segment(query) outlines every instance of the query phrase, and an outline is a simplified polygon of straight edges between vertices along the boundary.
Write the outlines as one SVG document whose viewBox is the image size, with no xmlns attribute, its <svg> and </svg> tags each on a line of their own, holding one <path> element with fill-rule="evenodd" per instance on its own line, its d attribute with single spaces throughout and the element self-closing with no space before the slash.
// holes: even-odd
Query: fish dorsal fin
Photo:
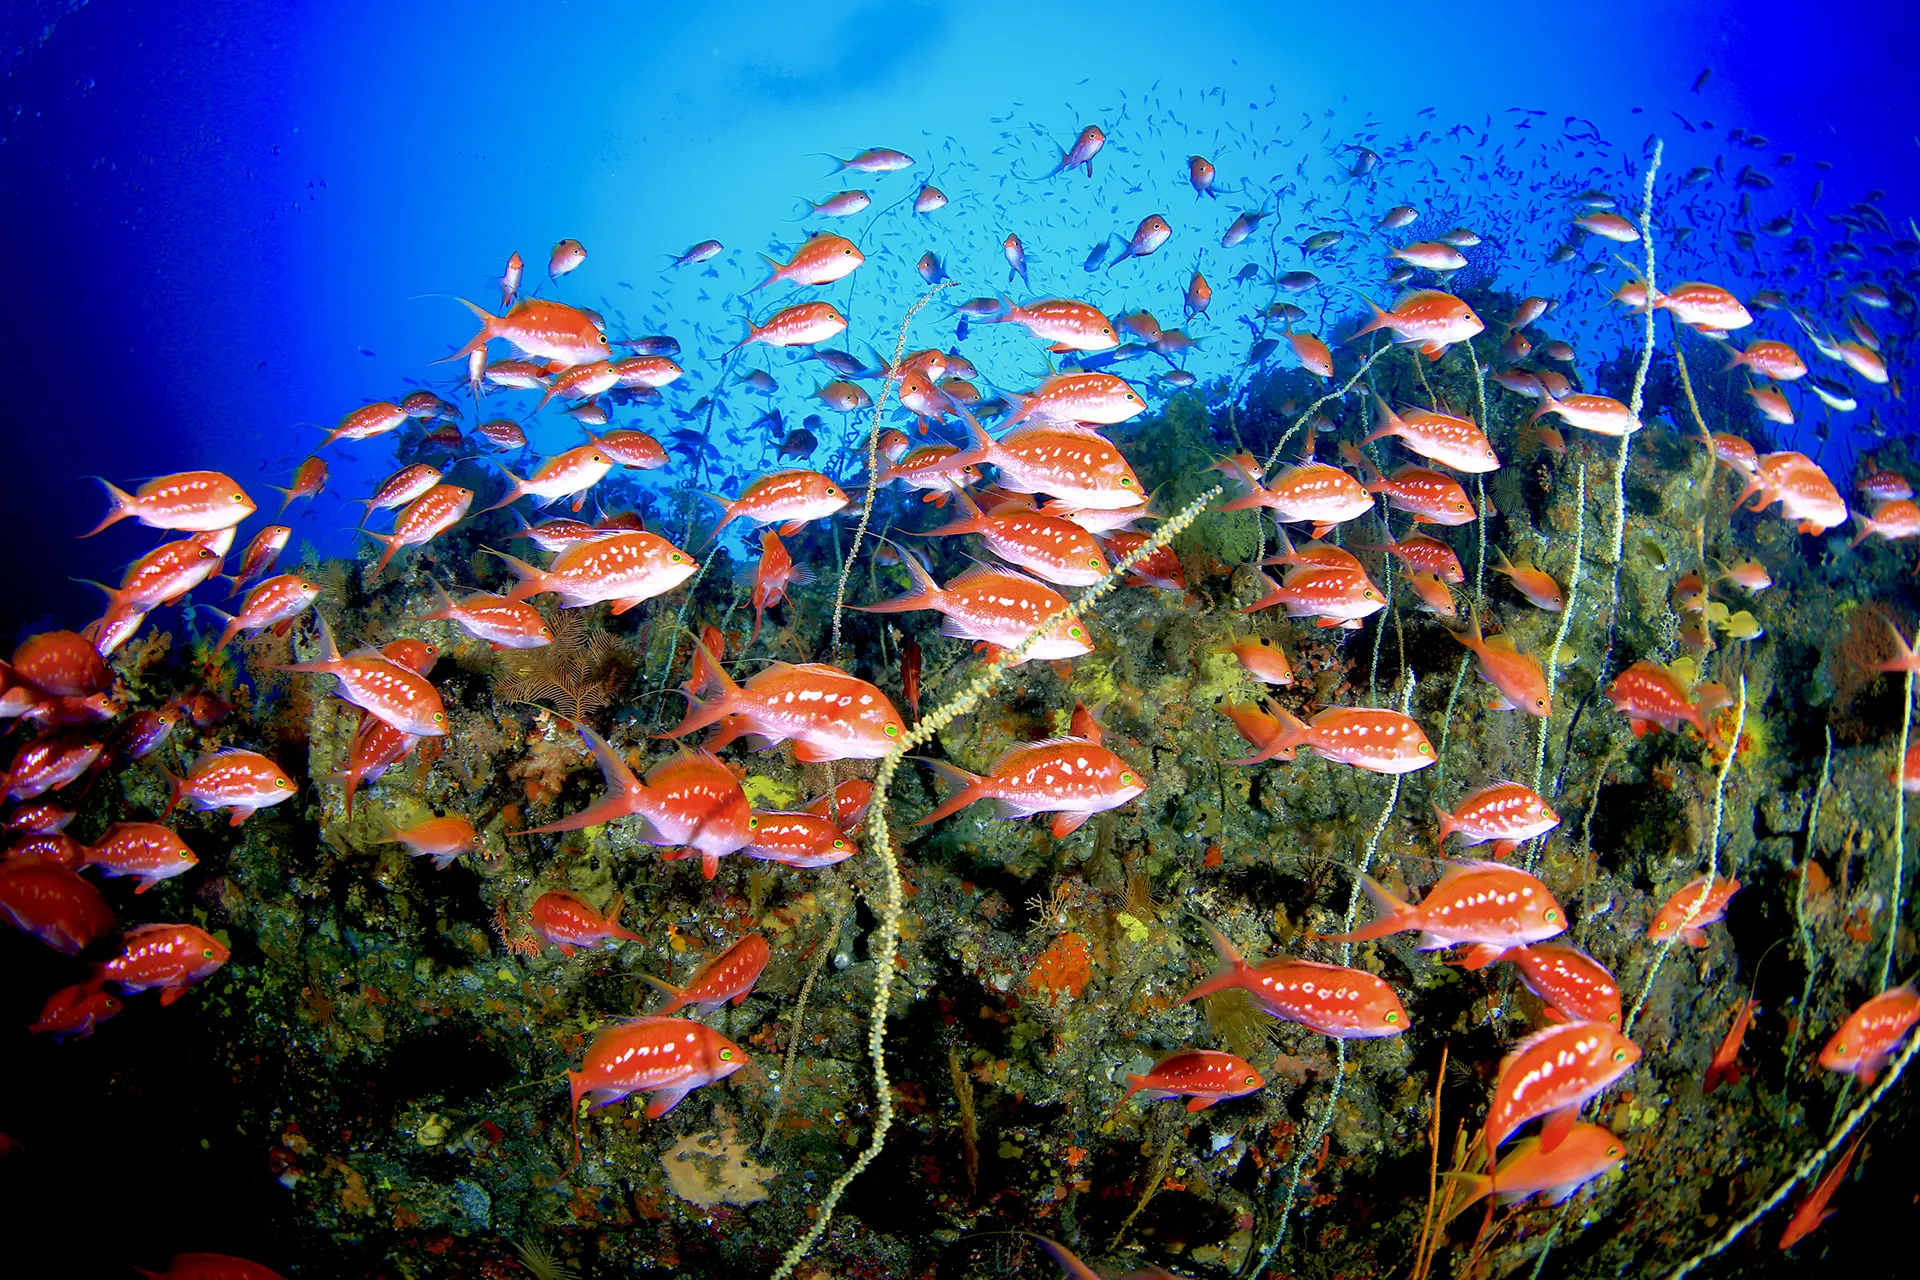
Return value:
<svg viewBox="0 0 1920 1280">
<path fill-rule="evenodd" d="M 1001 439 L 1002 446 L 1012 444 L 1015 440 L 1043 434 L 1057 434 L 1098 440 L 1110 444 L 1106 437 L 1094 426 L 1077 422 L 1050 420 L 1023 424 Z"/>
<path fill-rule="evenodd" d="M 958 590 L 963 590 L 993 582 L 1005 583 L 1009 581 L 1040 587 L 1045 586 L 1028 575 L 1009 569 L 987 564 L 975 564 L 947 583 L 944 589 L 949 593 Z"/>
<path fill-rule="evenodd" d="M 1010 748 L 998 758 L 987 772 L 987 776 L 996 778 L 1013 757 L 1022 753 L 1050 748 L 1065 746 L 1092 747 L 1097 746 L 1085 739 L 1066 736 L 1059 736 L 1017 745 Z"/>
<path fill-rule="evenodd" d="M 1576 1023 L 1565 1023 L 1554 1025 L 1535 1032 L 1512 1044 L 1502 1058 L 1496 1076 L 1504 1076 L 1513 1062 L 1522 1055 L 1542 1043 L 1563 1032 L 1568 1025 L 1580 1025 Z"/>
<path fill-rule="evenodd" d="M 1485 637 L 1483 642 L 1489 648 L 1498 648 L 1510 652 L 1517 652 L 1516 647 L 1511 637 L 1504 633 L 1500 633 L 1490 637 Z"/>
</svg>

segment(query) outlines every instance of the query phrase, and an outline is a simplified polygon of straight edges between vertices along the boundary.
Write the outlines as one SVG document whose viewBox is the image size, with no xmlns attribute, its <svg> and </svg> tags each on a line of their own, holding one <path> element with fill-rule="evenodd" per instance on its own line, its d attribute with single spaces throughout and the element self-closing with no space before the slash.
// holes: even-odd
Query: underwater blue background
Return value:
<svg viewBox="0 0 1920 1280">
<path fill-rule="evenodd" d="M 1825 176 L 1829 212 L 1876 186 L 1896 223 L 1920 204 L 1920 106 L 1898 87 L 1910 77 L 1920 6 L 1616 2 L 1595 10 L 1448 10 L 1429 5 L 1040 6 L 1029 3 L 813 5 L 134 3 L 8 5 L 4 45 L 8 113 L 0 145 L 14 291 L 3 322 L 17 368 L 10 422 L 9 508 L 33 537 L 5 605 L 11 622 L 78 624 L 98 607 L 76 576 L 109 577 L 151 540 L 130 525 L 69 551 L 101 506 L 88 472 L 124 480 L 195 466 L 230 470 L 270 513 L 293 468 L 345 412 L 373 398 L 397 398 L 423 378 L 456 401 L 460 365 L 429 366 L 473 331 L 451 293 L 497 303 L 494 280 L 512 250 L 551 296 L 608 310 L 616 333 L 678 335 L 689 374 L 666 394 L 673 407 L 719 392 L 742 472 L 766 453 L 751 424 L 770 407 L 798 426 L 824 373 L 774 352 L 782 392 L 770 400 L 718 380 L 720 352 L 738 336 L 759 252 L 802 238 L 799 198 L 864 185 L 875 211 L 833 224 L 865 247 L 870 265 L 830 293 L 862 327 L 887 329 L 924 286 L 911 266 L 929 248 L 965 283 L 943 302 L 1006 287 L 998 239 L 1017 225 L 1027 244 L 1035 291 L 1152 307 L 1170 325 L 1187 272 L 1202 265 L 1220 293 L 1190 364 L 1203 378 L 1235 372 L 1254 335 L 1233 316 L 1258 311 L 1272 290 L 1224 288 L 1234 257 L 1216 246 L 1233 207 L 1279 209 L 1261 234 L 1288 237 L 1320 225 L 1298 196 L 1263 203 L 1268 178 L 1311 160 L 1328 200 L 1352 139 L 1413 140 L 1441 157 L 1468 149 L 1443 131 L 1488 121 L 1481 148 L 1513 142 L 1531 107 L 1543 134 L 1569 116 L 1614 144 L 1612 189 L 1629 203 L 1645 138 L 1667 138 L 1667 176 L 1725 155 L 1727 169 L 1701 196 L 1730 210 L 1733 166 L 1752 159 L 1722 139 L 1734 124 L 1799 157 L 1756 202 L 1756 218 L 1804 205 L 1813 178 Z M 358 497 L 391 468 L 390 440 L 330 450 L 333 481 L 318 503 L 295 508 L 295 534 L 334 554 L 351 547 Z M 1565 193 L 1492 184 L 1463 192 L 1459 219 L 1474 227 L 1540 225 L 1542 255 L 1564 232 Z M 1095 240 L 1164 208 L 1177 234 L 1160 256 L 1089 277 L 1077 265 Z M 1044 174 L 1082 124 L 1099 121 L 1111 138 L 1092 182 L 1021 183 L 1009 175 Z M 920 161 L 911 173 L 829 180 L 820 154 L 878 145 L 903 148 Z M 1497 276 L 1505 288 L 1594 300 L 1625 274 L 1550 280 L 1517 256 Z M 1183 169 L 1189 150 L 1214 157 L 1221 187 L 1252 186 L 1198 210 Z M 543 280 L 547 247 L 565 235 L 585 242 L 589 262 L 555 287 Z M 669 255 L 710 236 L 729 246 L 712 267 L 663 275 Z M 893 204 L 934 180 L 954 202 L 926 220 Z M 531 434 L 549 452 L 581 438 L 553 404 Z M 1323 287 L 1329 329 L 1350 326 L 1358 299 Z M 1041 371 L 1028 363 L 981 371 L 1000 386 L 1025 387 Z M 615 420 L 660 433 L 678 423 L 646 407 Z M 952 322 L 937 310 L 915 338 L 950 340 Z M 1388 203 L 1392 165 L 1371 205 Z"/>
</svg>

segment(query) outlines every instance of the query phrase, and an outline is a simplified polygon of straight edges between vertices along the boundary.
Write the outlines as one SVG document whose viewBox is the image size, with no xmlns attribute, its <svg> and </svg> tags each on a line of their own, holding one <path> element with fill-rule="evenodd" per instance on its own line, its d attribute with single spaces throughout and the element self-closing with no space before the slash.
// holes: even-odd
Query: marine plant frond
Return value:
<svg viewBox="0 0 1920 1280">
<path fill-rule="evenodd" d="M 580 1273 L 559 1261 L 541 1245 L 535 1242 L 512 1241 L 522 1267 L 537 1280 L 580 1280 Z"/>
</svg>

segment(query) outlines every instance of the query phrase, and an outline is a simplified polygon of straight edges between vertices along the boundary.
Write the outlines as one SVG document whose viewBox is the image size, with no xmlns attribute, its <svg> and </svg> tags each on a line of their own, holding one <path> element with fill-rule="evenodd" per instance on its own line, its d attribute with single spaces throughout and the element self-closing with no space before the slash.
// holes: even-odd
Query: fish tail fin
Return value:
<svg viewBox="0 0 1920 1280">
<path fill-rule="evenodd" d="M 1350 942 L 1365 941 L 1401 932 L 1411 927 L 1410 919 L 1414 914 L 1414 908 L 1399 898 L 1370 876 L 1362 875 L 1362 884 L 1383 912 L 1381 918 L 1357 930 L 1338 935 L 1318 935 L 1321 941 Z"/>
<path fill-rule="evenodd" d="M 772 272 L 767 279 L 749 289 L 749 293 L 756 292 L 777 282 L 782 278 L 783 264 L 765 253 L 761 253 L 757 255 L 772 268 Z"/>
<path fill-rule="evenodd" d="M 358 530 L 362 535 L 381 543 L 386 549 L 377 564 L 376 573 L 383 572 L 402 545 L 397 535 L 384 535 L 363 528 Z"/>
<path fill-rule="evenodd" d="M 315 616 L 318 622 L 321 650 L 318 657 L 309 661 L 286 664 L 277 668 L 282 671 L 326 674 L 340 661 L 340 654 L 325 617 L 315 610 Z"/>
<path fill-rule="evenodd" d="M 546 571 L 514 556 L 491 548 L 482 548 L 504 561 L 516 578 L 516 582 L 505 598 L 512 600 L 526 600 L 549 589 L 546 584 L 548 576 Z"/>
<path fill-rule="evenodd" d="M 474 514 L 484 514 L 510 506 L 515 501 L 525 495 L 525 482 L 497 459 L 488 459 L 494 463 L 509 482 L 510 486 L 505 496 L 498 501 Z"/>
<path fill-rule="evenodd" d="M 1390 327 L 1392 322 L 1389 314 L 1367 297 L 1360 295 L 1372 313 L 1372 318 L 1364 325 L 1347 338 L 1345 342 L 1350 343 L 1374 331 Z"/>
<path fill-rule="evenodd" d="M 923 757 L 914 757 L 935 770 L 941 780 L 957 789 L 932 811 L 917 821 L 916 825 L 925 826 L 944 818 L 985 797 L 985 779 L 945 762 Z"/>
<path fill-rule="evenodd" d="M 1494 1179 L 1487 1175 L 1453 1171 L 1441 1173 L 1442 1178 L 1452 1180 L 1453 1184 L 1465 1192 L 1465 1198 L 1453 1200 L 1450 1213 L 1456 1215 L 1492 1192 L 1494 1188 Z"/>
<path fill-rule="evenodd" d="M 90 538 L 119 521 L 134 515 L 135 498 L 102 477 L 94 476 L 104 488 L 110 504 L 109 509 L 99 523 L 87 532 L 76 536 L 80 538 Z"/>
<path fill-rule="evenodd" d="M 455 352 L 434 362 L 449 362 L 465 358 L 474 351 L 484 349 L 488 341 L 496 335 L 500 318 L 480 306 L 464 298 L 456 298 L 480 319 L 482 328 L 476 336 Z"/>
<path fill-rule="evenodd" d="M 241 622 L 235 616 L 220 609 L 210 606 L 202 606 L 210 613 L 221 620 L 224 624 L 222 632 L 214 646 L 214 652 L 222 651 L 241 630 Z"/>
<path fill-rule="evenodd" d="M 1439 825 L 1438 841 L 1443 844 L 1450 834 L 1459 829 L 1459 825 L 1452 814 L 1434 802 L 1432 808 Z"/>
<path fill-rule="evenodd" d="M 1858 524 L 1859 530 L 1849 543 L 1849 548 L 1856 548 L 1867 538 L 1878 531 L 1878 527 L 1872 519 L 1855 509 L 1851 513 Z"/>
<path fill-rule="evenodd" d="M 1377 485 L 1383 481 L 1384 477 L 1373 461 L 1350 443 L 1342 442 L 1339 446 L 1339 455 L 1351 465 L 1361 468 L 1369 485 Z"/>
<path fill-rule="evenodd" d="M 651 1016 L 666 1016 L 674 1013 L 688 1004 L 685 990 L 666 981 L 645 973 L 640 973 L 641 979 L 669 997 L 669 1003 L 664 1007 L 654 1012 Z"/>
<path fill-rule="evenodd" d="M 1244 985 L 1244 975 L 1249 971 L 1249 966 L 1242 955 L 1227 936 L 1214 925 L 1203 921 L 1221 966 L 1215 973 L 1185 994 L 1178 1003 L 1184 1003 L 1231 988 Z"/>
<path fill-rule="evenodd" d="M 1377 424 L 1373 431 L 1360 441 L 1362 446 L 1393 435 L 1404 428 L 1404 424 L 1398 417 L 1383 398 L 1376 393 L 1374 398 L 1377 406 Z"/>
<path fill-rule="evenodd" d="M 895 613 L 934 608 L 943 595 L 943 589 L 933 578 L 923 563 L 911 552 L 902 549 L 900 553 L 901 561 L 907 567 L 914 588 L 902 596 L 872 604 L 849 606 L 859 611 L 881 613 Z"/>
<path fill-rule="evenodd" d="M 913 534 L 920 537 L 955 536 L 963 534 L 983 532 L 988 526 L 988 520 L 978 505 L 962 488 L 956 487 L 953 492 L 956 504 L 963 509 L 956 519 L 930 530 Z"/>
<path fill-rule="evenodd" d="M 718 686 L 718 695 L 703 703 L 689 694 L 690 708 L 680 723 L 660 736 L 670 738 L 679 738 L 716 723 L 739 710 L 742 691 L 720 665 L 720 661 L 702 639 L 697 636 L 693 638 L 694 662 L 691 681 L 699 688 Z"/>
<path fill-rule="evenodd" d="M 569 1172 L 581 1162 L 583 1155 L 579 1127 L 580 1102 L 585 1093 L 584 1087 L 586 1075 L 584 1071 L 577 1072 L 569 1070 L 566 1074 L 570 1088 L 570 1111 L 574 1150 Z"/>
<path fill-rule="evenodd" d="M 947 464 L 952 472 L 957 472 L 965 468 L 990 461 L 994 445 L 992 439 L 967 407 L 955 401 L 952 405 L 968 426 L 970 446 L 949 458 Z"/>
</svg>

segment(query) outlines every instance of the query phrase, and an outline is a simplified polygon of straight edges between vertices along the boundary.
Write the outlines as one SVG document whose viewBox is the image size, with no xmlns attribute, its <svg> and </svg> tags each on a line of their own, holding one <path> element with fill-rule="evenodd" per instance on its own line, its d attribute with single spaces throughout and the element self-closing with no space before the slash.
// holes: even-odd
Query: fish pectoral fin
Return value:
<svg viewBox="0 0 1920 1280">
<path fill-rule="evenodd" d="M 1219 1097 L 1208 1095 L 1200 1095 L 1190 1099 L 1186 1107 L 1187 1112 L 1192 1113 L 1207 1109 L 1219 1101 Z"/>
<path fill-rule="evenodd" d="M 1571 1132 L 1579 1116 L 1579 1104 L 1560 1108 L 1548 1114 L 1540 1132 L 1540 1151 L 1543 1155 L 1556 1149 Z"/>
<path fill-rule="evenodd" d="M 1453 940 L 1441 938 L 1431 932 L 1422 932 L 1416 944 L 1416 950 L 1424 952 L 1441 950 L 1454 945 Z"/>
<path fill-rule="evenodd" d="M 683 1086 L 657 1090 L 649 1095 L 645 1113 L 649 1119 L 657 1119 L 668 1113 L 692 1091 L 693 1086 Z"/>
<path fill-rule="evenodd" d="M 1083 812 L 1071 813 L 1067 811 L 1056 814 L 1050 825 L 1050 831 L 1054 839 L 1062 839 L 1074 832 L 1087 821 L 1091 814 Z"/>
<path fill-rule="evenodd" d="M 1557 1205 L 1562 1203 L 1579 1190 L 1583 1183 L 1578 1181 L 1574 1181 L 1550 1187 L 1545 1190 L 1546 1203 L 1550 1205 Z"/>
</svg>

